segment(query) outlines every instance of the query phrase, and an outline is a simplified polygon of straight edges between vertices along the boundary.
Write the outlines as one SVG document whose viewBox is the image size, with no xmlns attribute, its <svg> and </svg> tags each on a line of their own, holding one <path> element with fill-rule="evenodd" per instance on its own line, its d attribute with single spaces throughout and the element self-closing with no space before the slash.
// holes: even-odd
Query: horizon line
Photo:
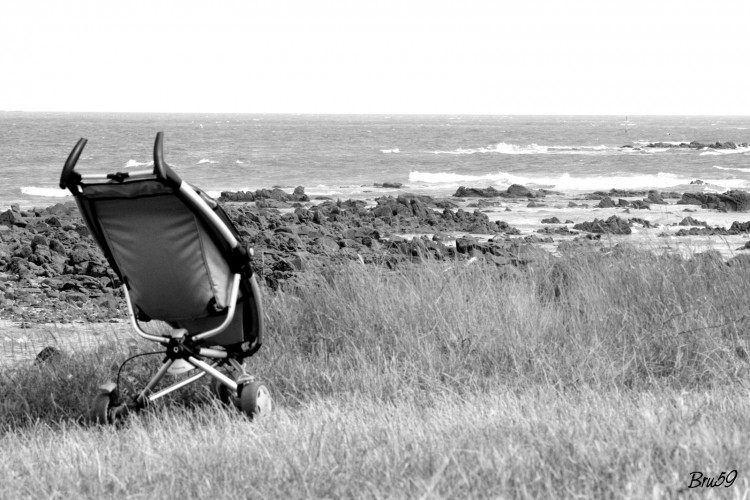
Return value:
<svg viewBox="0 0 750 500">
<path fill-rule="evenodd" d="M 233 111 L 127 111 L 115 110 L 95 111 L 87 110 L 81 111 L 59 110 L 10 110 L 0 109 L 0 113 L 26 113 L 30 114 L 39 113 L 76 114 L 140 114 L 165 115 L 169 114 L 202 115 L 261 115 L 284 116 L 519 116 L 565 116 L 588 117 L 644 117 L 670 117 L 685 116 L 708 117 L 750 117 L 750 113 L 655 113 L 651 114 L 605 113 L 542 113 L 538 112 L 516 113 L 473 113 L 463 112 L 455 113 L 441 112 L 419 113 L 397 112 L 268 112 Z"/>
</svg>

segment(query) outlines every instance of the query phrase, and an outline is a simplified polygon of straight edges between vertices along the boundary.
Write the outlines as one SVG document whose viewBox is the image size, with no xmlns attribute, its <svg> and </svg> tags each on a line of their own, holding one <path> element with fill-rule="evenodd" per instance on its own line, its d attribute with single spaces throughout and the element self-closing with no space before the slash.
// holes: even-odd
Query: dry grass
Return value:
<svg viewBox="0 0 750 500">
<path fill-rule="evenodd" d="M 77 353 L 45 368 L 32 367 L 0 373 L 1 430 L 0 449 L 16 451 L 0 457 L 0 497 L 69 498 L 288 497 L 327 498 L 666 497 L 684 495 L 750 496 L 747 438 L 750 433 L 747 314 L 750 268 L 731 267 L 707 255 L 687 259 L 617 248 L 610 253 L 582 252 L 520 270 L 461 264 L 428 264 L 396 272 L 356 265 L 303 276 L 294 288 L 266 297 L 267 345 L 255 359 L 254 368 L 272 387 L 278 407 L 272 417 L 254 422 L 214 404 L 201 384 L 135 418 L 122 428 L 94 428 L 77 425 L 73 419 L 86 407 L 96 385 L 112 376 L 113 365 L 125 358 L 123 342 L 111 341 L 92 353 Z M 687 489 L 693 470 L 713 475 L 738 469 L 738 478 L 730 488 Z M 156 368 L 146 360 L 135 363 L 129 381 L 138 382 Z"/>
</svg>

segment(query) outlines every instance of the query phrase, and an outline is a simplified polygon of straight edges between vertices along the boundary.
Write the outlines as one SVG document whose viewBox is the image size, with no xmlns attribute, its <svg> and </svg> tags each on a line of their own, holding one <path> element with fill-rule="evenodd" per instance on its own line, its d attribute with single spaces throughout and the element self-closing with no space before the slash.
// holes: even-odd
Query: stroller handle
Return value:
<svg viewBox="0 0 750 500">
<path fill-rule="evenodd" d="M 154 174 L 159 178 L 166 178 L 165 171 L 165 164 L 163 154 L 163 132 L 161 131 L 157 133 L 155 140 L 153 153 L 154 165 Z"/>
<path fill-rule="evenodd" d="M 163 139 L 164 133 L 161 131 L 157 133 L 155 140 L 153 153 L 154 167 L 153 173 L 157 178 L 168 182 L 173 187 L 178 188 L 182 182 L 181 178 L 174 172 L 164 160 L 163 149 Z"/>
<path fill-rule="evenodd" d="M 61 174 L 59 186 L 62 190 L 68 188 L 74 184 L 74 182 L 69 182 L 71 173 L 73 173 L 78 160 L 87 142 L 86 138 L 80 138 L 69 155 L 66 161 Z"/>
</svg>

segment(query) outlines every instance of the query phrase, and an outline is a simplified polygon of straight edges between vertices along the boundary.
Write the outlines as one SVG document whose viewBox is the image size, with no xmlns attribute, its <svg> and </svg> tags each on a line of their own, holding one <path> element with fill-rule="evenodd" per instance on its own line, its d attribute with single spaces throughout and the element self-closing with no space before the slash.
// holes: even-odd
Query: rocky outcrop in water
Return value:
<svg viewBox="0 0 750 500">
<path fill-rule="evenodd" d="M 517 184 L 513 184 L 504 191 L 500 191 L 491 186 L 486 188 L 468 188 L 463 186 L 459 187 L 453 196 L 462 198 L 471 197 L 492 198 L 492 197 L 515 198 L 535 198 L 544 196 L 546 192 L 533 191 L 523 186 Z"/>
<path fill-rule="evenodd" d="M 750 193 L 739 190 L 731 190 L 722 194 L 710 193 L 683 193 L 682 198 L 676 202 L 680 205 L 699 205 L 704 208 L 719 210 L 725 212 L 743 212 L 750 211 Z"/>
<path fill-rule="evenodd" d="M 667 148 L 690 149 L 700 150 L 701 149 L 736 149 L 739 147 L 748 147 L 748 143 L 744 142 L 739 144 L 732 141 L 709 143 L 703 143 L 696 141 L 692 141 L 688 143 L 684 142 L 679 143 L 667 142 L 658 142 L 650 143 L 645 146 L 647 148 Z"/>
</svg>

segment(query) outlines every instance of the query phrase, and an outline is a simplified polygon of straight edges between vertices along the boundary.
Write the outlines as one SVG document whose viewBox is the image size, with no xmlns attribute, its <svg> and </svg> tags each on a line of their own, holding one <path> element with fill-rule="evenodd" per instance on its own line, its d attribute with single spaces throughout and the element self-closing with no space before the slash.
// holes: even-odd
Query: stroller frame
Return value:
<svg viewBox="0 0 750 500">
<path fill-rule="evenodd" d="M 84 137 L 79 140 L 69 155 L 63 168 L 59 185 L 73 194 L 85 222 L 109 263 L 120 279 L 130 324 L 138 335 L 146 340 L 159 343 L 165 347 L 165 357 L 161 367 L 141 391 L 128 402 L 121 401 L 117 384 L 112 382 L 102 385 L 92 405 L 91 417 L 97 423 L 114 423 L 132 411 L 146 408 L 150 403 L 208 375 L 214 379 L 213 391 L 224 404 L 231 402 L 250 417 L 270 411 L 272 404 L 269 389 L 246 371 L 243 361 L 258 351 L 262 344 L 263 321 L 260 290 L 250 265 L 254 251 L 243 246 L 234 227 L 218 204 L 202 192 L 181 179 L 165 162 L 163 156 L 163 132 L 156 134 L 153 153 L 154 169 L 150 170 L 83 175 L 75 171 L 76 164 L 87 142 Z M 160 335 L 144 331 L 139 320 L 151 321 L 132 299 L 126 269 L 121 269 L 86 193 L 87 186 L 108 188 L 148 180 L 159 189 L 162 185 L 166 194 L 176 196 L 201 224 L 226 261 L 232 274 L 226 306 L 215 312 L 209 325 L 192 332 L 177 322 L 155 317 L 167 322 L 173 329 L 168 335 Z M 216 339 L 229 329 L 236 329 L 239 320 L 243 339 L 230 345 L 206 346 L 206 340 Z M 200 372 L 175 383 L 156 392 L 152 391 L 167 374 L 178 374 L 195 368 Z M 234 380 L 218 369 L 226 365 L 240 373 Z M 238 317 L 238 303 L 242 304 L 242 317 Z M 251 338 L 247 339 L 248 328 Z"/>
</svg>

